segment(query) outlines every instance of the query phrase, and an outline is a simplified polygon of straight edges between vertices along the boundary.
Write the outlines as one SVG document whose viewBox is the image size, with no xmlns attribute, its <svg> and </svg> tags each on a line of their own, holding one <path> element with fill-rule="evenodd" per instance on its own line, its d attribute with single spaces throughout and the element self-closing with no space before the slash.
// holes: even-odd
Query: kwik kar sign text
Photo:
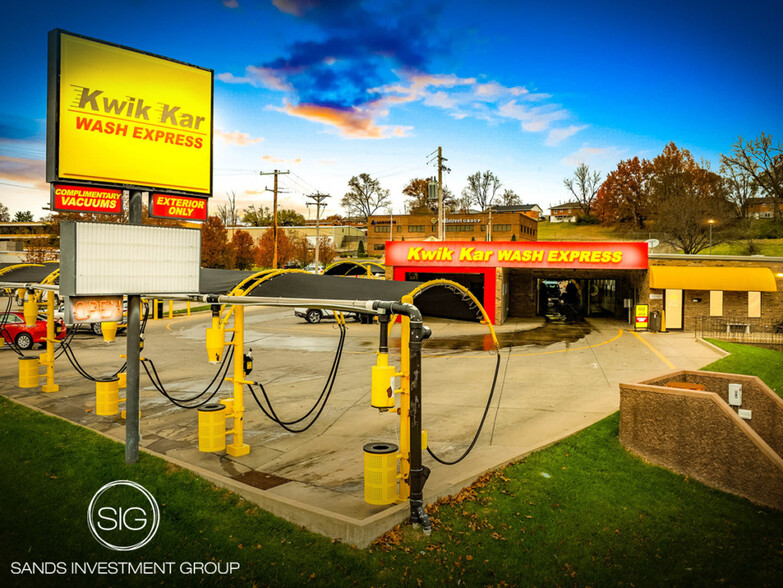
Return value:
<svg viewBox="0 0 783 588">
<path fill-rule="evenodd" d="M 623 242 L 416 242 L 386 242 L 386 265 L 416 267 L 493 267 L 548 268 L 616 269 L 648 269 L 647 243 Z"/>
<path fill-rule="evenodd" d="M 84 182 L 145 189 L 210 195 L 212 180 L 212 129 L 213 71 L 57 30 L 49 32 L 49 105 L 47 121 L 47 181 Z"/>
</svg>

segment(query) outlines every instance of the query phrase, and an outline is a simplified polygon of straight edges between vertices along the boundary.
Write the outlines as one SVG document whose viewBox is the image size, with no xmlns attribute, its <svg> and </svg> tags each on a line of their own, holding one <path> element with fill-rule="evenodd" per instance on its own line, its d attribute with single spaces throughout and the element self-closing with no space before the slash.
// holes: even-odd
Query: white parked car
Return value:
<svg viewBox="0 0 783 588">
<path fill-rule="evenodd" d="M 320 322 L 324 319 L 335 319 L 335 311 L 328 309 L 315 309 L 295 308 L 294 312 L 297 317 L 305 319 L 308 323 L 316 324 Z M 344 312 L 344 317 L 347 319 L 351 318 L 356 321 L 361 321 L 361 317 L 366 316 L 360 313 Z"/>
</svg>

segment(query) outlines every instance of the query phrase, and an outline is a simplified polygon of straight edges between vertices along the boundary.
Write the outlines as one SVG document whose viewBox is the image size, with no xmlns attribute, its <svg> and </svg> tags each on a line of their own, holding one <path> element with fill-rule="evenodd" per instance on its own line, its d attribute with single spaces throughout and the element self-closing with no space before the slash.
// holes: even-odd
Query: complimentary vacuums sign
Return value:
<svg viewBox="0 0 783 588">
<path fill-rule="evenodd" d="M 49 107 L 47 123 L 47 180 L 131 187 L 142 189 L 210 195 L 212 179 L 212 103 L 213 71 L 57 30 L 53 30 L 49 38 Z"/>
<path fill-rule="evenodd" d="M 107 188 L 51 184 L 51 208 L 56 211 L 79 212 L 110 214 L 122 214 L 122 190 Z"/>
</svg>

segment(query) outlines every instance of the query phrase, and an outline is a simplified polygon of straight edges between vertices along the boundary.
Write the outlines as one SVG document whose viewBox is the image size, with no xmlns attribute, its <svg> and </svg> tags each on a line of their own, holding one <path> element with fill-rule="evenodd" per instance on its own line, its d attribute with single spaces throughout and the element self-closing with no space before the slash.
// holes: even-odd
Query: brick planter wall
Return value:
<svg viewBox="0 0 783 588">
<path fill-rule="evenodd" d="M 637 384 L 620 384 L 620 441 L 630 451 L 653 463 L 698 480 L 707 485 L 745 497 L 756 503 L 783 510 L 783 401 L 756 377 L 708 372 L 680 371 Z M 743 408 L 752 410 L 752 420 L 742 420 L 727 403 L 728 383 L 741 383 L 743 387 Z M 665 388 L 665 383 L 675 381 L 704 384 L 708 391 L 702 392 Z"/>
</svg>

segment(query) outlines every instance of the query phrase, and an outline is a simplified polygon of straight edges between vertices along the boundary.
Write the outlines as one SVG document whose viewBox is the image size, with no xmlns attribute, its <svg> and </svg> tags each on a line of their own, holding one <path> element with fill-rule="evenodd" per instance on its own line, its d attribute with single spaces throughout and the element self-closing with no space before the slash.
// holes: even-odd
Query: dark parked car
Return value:
<svg viewBox="0 0 783 588">
<path fill-rule="evenodd" d="M 10 343 L 14 343 L 21 349 L 26 350 L 30 349 L 37 343 L 45 343 L 47 326 L 45 316 L 39 315 L 35 324 L 32 328 L 26 326 L 23 312 L 9 312 L 5 313 L 0 313 L 0 325 L 2 325 L 2 335 L 6 342 Z M 63 339 L 66 335 L 66 327 L 62 320 L 55 319 L 55 331 L 60 331 L 56 335 L 56 339 Z"/>
</svg>

